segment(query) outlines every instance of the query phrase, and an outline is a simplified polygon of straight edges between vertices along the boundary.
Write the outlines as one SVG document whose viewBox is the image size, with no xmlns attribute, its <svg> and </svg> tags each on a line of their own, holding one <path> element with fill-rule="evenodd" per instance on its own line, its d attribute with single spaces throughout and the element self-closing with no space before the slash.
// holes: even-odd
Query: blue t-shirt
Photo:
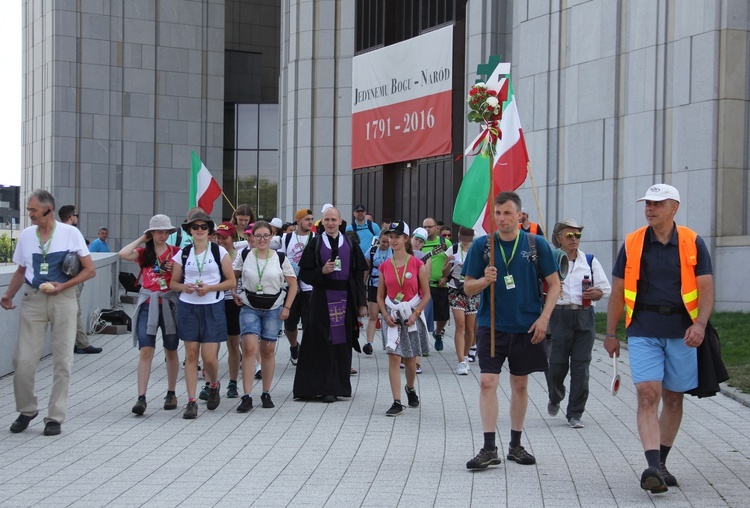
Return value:
<svg viewBox="0 0 750 508">
<path fill-rule="evenodd" d="M 637 287 L 636 303 L 677 308 L 684 308 L 681 293 L 681 275 L 678 237 L 676 227 L 668 243 L 663 245 L 653 234 L 650 227 L 646 233 L 641 261 L 641 272 Z M 631 322 L 626 331 L 627 337 L 676 338 L 683 339 L 685 332 L 693 323 L 687 312 L 677 314 L 663 315 L 656 312 L 635 310 Z M 709 252 L 702 238 L 696 236 L 697 262 L 695 269 L 696 276 L 712 274 L 712 266 Z M 623 279 L 627 258 L 623 244 L 620 249 L 612 271 L 613 276 Z"/>
<path fill-rule="evenodd" d="M 90 242 L 89 249 L 90 252 L 110 252 L 108 245 L 104 242 L 103 242 L 98 238 Z"/>
<path fill-rule="evenodd" d="M 369 252 L 372 245 L 373 238 L 379 238 L 381 230 L 377 224 L 371 221 L 365 221 L 365 225 L 360 225 L 355 221 L 354 221 L 346 227 L 346 231 L 352 231 L 356 232 L 360 240 L 360 247 L 365 258 L 368 258 Z M 373 232 L 371 232 L 368 223 L 371 225 Z"/>
<path fill-rule="evenodd" d="M 519 230 L 519 236 L 515 254 L 511 258 L 514 242 L 501 241 L 495 234 L 495 265 L 498 270 L 498 277 L 495 286 L 495 328 L 499 331 L 511 333 L 526 333 L 540 316 L 543 305 L 538 288 L 536 268 L 531 256 L 527 233 Z M 478 280 L 484 276 L 484 270 L 488 263 L 485 259 L 485 249 L 488 236 L 483 236 L 474 240 L 466 256 L 461 274 Z M 540 271 L 544 278 L 557 271 L 557 266 L 549 245 L 543 237 L 536 235 L 536 246 Z M 490 290 L 489 285 L 482 293 L 477 318 L 478 326 L 490 327 Z M 509 272 L 513 277 L 515 288 L 507 290 L 504 278 Z M 500 251 L 501 245 L 509 262 L 508 271 Z"/>
<path fill-rule="evenodd" d="M 367 257 L 368 261 L 371 259 L 371 266 L 370 271 L 369 286 L 374 287 L 378 287 L 379 281 L 379 266 L 385 261 L 389 259 L 393 256 L 393 250 L 389 246 L 385 251 L 376 246 L 371 247 L 372 257 L 370 258 L 369 252 Z"/>
</svg>

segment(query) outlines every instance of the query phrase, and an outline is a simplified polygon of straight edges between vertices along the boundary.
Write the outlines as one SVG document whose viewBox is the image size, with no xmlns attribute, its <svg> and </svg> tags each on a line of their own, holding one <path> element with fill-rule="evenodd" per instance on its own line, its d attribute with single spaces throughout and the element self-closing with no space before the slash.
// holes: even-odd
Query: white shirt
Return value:
<svg viewBox="0 0 750 508">
<path fill-rule="evenodd" d="M 608 297 L 611 293 L 611 286 L 601 265 L 596 257 L 593 258 L 591 269 L 588 264 L 585 253 L 578 248 L 576 260 L 569 259 L 569 270 L 567 276 L 563 282 L 560 295 L 557 301 L 557 305 L 569 305 L 571 304 L 582 305 L 582 284 L 583 278 L 586 274 L 591 278 L 593 272 L 593 287 L 603 292 L 603 298 Z M 596 302 L 592 301 L 590 305 L 595 306 Z"/>
<path fill-rule="evenodd" d="M 211 244 L 209 241 L 205 251 L 198 254 L 196 260 L 195 246 L 192 247 L 183 270 L 185 284 L 193 283 L 194 284 L 199 280 L 205 285 L 215 285 L 221 282 L 220 268 L 217 264 L 211 251 Z M 190 294 L 184 291 L 180 293 L 180 300 L 186 303 L 201 305 L 208 305 L 213 304 L 224 299 L 224 292 L 218 292 L 219 297 L 217 299 L 217 292 L 213 292 L 207 293 L 203 296 L 199 296 L 197 292 Z M 182 265 L 182 252 L 178 251 L 172 259 L 175 264 Z M 219 246 L 220 260 L 224 259 L 229 254 L 223 247 Z"/>
<path fill-rule="evenodd" d="M 69 252 L 76 252 L 81 258 L 90 255 L 83 236 L 76 227 L 56 221 L 56 226 L 50 240 L 44 246 L 47 251 L 46 257 L 43 253 L 37 233 L 38 226 L 31 226 L 23 230 L 19 237 L 13 257 L 13 262 L 19 266 L 25 267 L 25 281 L 37 289 L 42 282 L 57 282 L 62 283 L 67 281 L 71 278 L 62 272 L 62 264 L 65 257 Z M 47 275 L 39 273 L 42 262 L 47 262 Z"/>
<path fill-rule="evenodd" d="M 294 270 L 297 275 L 299 270 L 298 265 L 304 250 L 307 245 L 313 238 L 312 231 L 305 236 L 298 235 L 296 230 L 291 233 L 287 233 L 281 237 L 281 247 L 277 250 L 286 254 L 290 261 Z M 313 287 L 299 280 L 298 283 L 301 291 L 312 291 Z M 288 248 L 287 245 L 287 238 L 289 237 Z"/>
<path fill-rule="evenodd" d="M 254 248 L 248 254 L 244 262 L 241 255 L 237 256 L 233 264 L 233 269 L 242 273 L 243 286 L 252 292 L 270 295 L 278 293 L 287 285 L 285 277 L 295 277 L 295 273 L 286 255 L 283 264 L 279 264 L 279 257 L 274 250 L 267 250 L 268 259 L 256 259 Z M 282 293 L 272 308 L 275 308 L 283 304 L 285 297 Z M 241 291 L 240 298 L 244 305 L 249 305 L 245 291 Z M 258 291 L 258 284 L 262 284 L 262 290 Z"/>
</svg>

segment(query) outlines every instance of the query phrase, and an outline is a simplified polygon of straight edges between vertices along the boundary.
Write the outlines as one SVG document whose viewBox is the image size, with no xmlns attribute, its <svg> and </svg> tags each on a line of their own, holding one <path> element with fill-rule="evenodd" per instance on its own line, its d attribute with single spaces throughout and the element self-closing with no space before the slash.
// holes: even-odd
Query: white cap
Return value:
<svg viewBox="0 0 750 508">
<path fill-rule="evenodd" d="M 416 237 L 424 241 L 426 241 L 428 237 L 428 233 L 426 229 L 422 227 L 417 227 L 414 231 L 412 236 Z"/>
<path fill-rule="evenodd" d="M 325 213 L 325 211 L 331 208 L 333 208 L 333 205 L 329 203 L 325 203 L 322 208 L 321 213 Z"/>
<path fill-rule="evenodd" d="M 268 223 L 272 226 L 277 228 L 281 228 L 283 224 L 280 218 L 274 218 Z"/>
<path fill-rule="evenodd" d="M 680 198 L 678 190 L 674 187 L 666 184 L 655 184 L 648 189 L 645 196 L 637 200 L 637 202 L 644 201 L 662 201 L 667 199 L 671 199 L 680 202 Z"/>
</svg>

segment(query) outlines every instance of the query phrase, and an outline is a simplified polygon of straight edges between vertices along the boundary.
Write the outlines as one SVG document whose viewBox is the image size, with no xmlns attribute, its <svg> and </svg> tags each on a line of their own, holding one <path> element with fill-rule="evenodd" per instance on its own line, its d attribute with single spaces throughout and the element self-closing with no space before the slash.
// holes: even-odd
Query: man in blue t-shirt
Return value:
<svg viewBox="0 0 750 508">
<path fill-rule="evenodd" d="M 108 234 L 108 228 L 104 227 L 100 227 L 98 231 L 98 238 L 92 241 L 89 246 L 89 252 L 111 252 L 107 244 Z"/>
<path fill-rule="evenodd" d="M 379 226 L 371 220 L 366 218 L 367 208 L 362 204 L 357 204 L 353 211 L 354 221 L 346 227 L 346 231 L 354 231 L 358 236 L 360 240 L 359 245 L 366 259 L 369 255 L 369 251 L 373 243 L 373 238 L 379 238 L 381 230 Z"/>
<path fill-rule="evenodd" d="M 507 357 L 510 374 L 511 399 L 510 404 L 511 438 L 507 459 L 526 465 L 535 464 L 535 458 L 520 445 L 527 404 L 527 377 L 529 373 L 546 371 L 548 365 L 546 339 L 548 323 L 561 288 L 556 262 L 546 241 L 541 236 L 533 236 L 534 249 L 529 241 L 530 235 L 517 228 L 522 208 L 520 197 L 515 192 L 501 192 L 494 201 L 494 219 L 499 231 L 492 236 L 494 252 L 494 265 L 489 265 L 488 235 L 475 239 L 464 262 L 462 273 L 465 277 L 464 291 L 467 295 L 482 294 L 477 318 L 478 328 L 476 339 L 481 378 L 480 404 L 485 444 L 476 457 L 467 463 L 468 469 L 482 469 L 501 462 L 495 442 L 495 432 L 498 416 L 497 390 L 501 368 Z M 495 283 L 495 356 L 491 356 L 490 284 Z M 538 276 L 543 277 L 548 287 L 546 301 L 541 296 L 538 283 Z"/>
</svg>

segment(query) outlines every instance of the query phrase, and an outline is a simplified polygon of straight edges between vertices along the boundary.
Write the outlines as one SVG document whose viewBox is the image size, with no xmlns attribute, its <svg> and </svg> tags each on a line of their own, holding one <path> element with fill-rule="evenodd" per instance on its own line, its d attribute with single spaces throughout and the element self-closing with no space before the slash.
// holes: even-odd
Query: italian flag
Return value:
<svg viewBox="0 0 750 508">
<path fill-rule="evenodd" d="M 515 98 L 509 77 L 507 78 L 508 90 L 508 98 L 503 107 L 503 114 L 500 124 L 501 136 L 496 145 L 496 154 L 494 170 L 494 184 L 493 197 L 502 191 L 512 191 L 521 186 L 526 179 L 529 160 Z M 492 209 L 487 207 L 489 191 L 489 156 L 476 156 L 462 181 L 454 208 L 453 222 L 462 226 L 472 228 L 479 235 L 489 234 L 494 228 Z"/>
<path fill-rule="evenodd" d="M 211 214 L 216 199 L 219 198 L 222 192 L 220 187 L 207 168 L 193 150 L 192 155 L 191 173 L 189 195 L 190 200 L 189 205 L 190 208 L 197 206 L 202 208 L 207 214 Z"/>
</svg>

